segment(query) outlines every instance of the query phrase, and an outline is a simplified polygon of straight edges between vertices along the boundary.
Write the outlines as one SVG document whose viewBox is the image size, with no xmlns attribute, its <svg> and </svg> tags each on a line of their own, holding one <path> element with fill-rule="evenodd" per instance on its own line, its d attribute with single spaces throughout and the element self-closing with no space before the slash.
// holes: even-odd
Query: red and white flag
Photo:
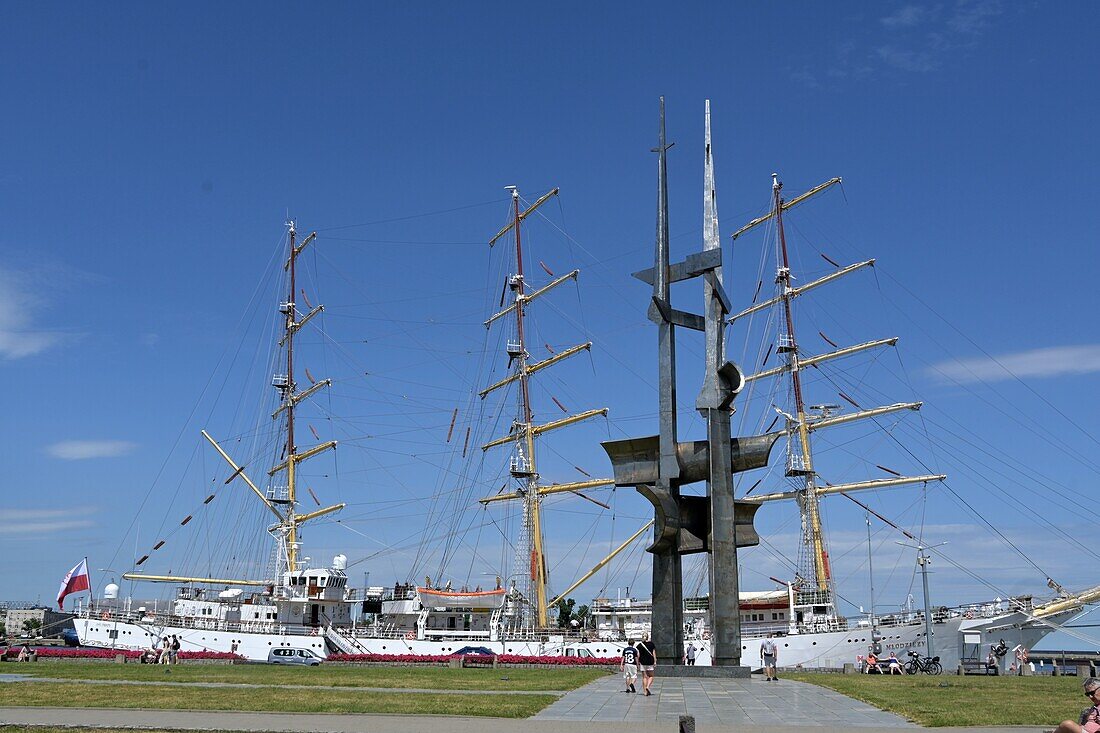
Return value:
<svg viewBox="0 0 1100 733">
<path fill-rule="evenodd" d="M 87 557 L 80 562 L 80 563 L 67 573 L 61 583 L 57 598 L 58 608 L 63 610 L 63 602 L 67 595 L 81 591 L 86 591 L 90 589 L 90 580 L 87 565 Z"/>
</svg>

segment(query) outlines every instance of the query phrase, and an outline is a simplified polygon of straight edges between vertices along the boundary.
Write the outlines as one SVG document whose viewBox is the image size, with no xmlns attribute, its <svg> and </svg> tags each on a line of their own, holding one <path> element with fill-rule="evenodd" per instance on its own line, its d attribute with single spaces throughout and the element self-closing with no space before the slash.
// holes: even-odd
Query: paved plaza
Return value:
<svg viewBox="0 0 1100 733">
<path fill-rule="evenodd" d="M 749 679 L 655 678 L 651 697 L 642 696 L 639 678 L 636 695 L 624 693 L 622 678 L 609 676 L 570 692 L 535 716 L 535 720 L 608 722 L 612 721 L 643 722 L 677 721 L 684 714 L 693 715 L 698 723 L 749 726 L 837 727 L 912 728 L 918 727 L 902 718 L 822 687 L 786 680 L 766 682 L 761 676 Z"/>
</svg>

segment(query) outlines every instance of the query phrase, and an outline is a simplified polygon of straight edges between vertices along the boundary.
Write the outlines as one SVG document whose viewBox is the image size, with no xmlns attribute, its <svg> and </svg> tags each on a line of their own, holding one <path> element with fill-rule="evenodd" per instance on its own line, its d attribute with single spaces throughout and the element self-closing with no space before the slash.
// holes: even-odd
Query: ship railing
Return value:
<svg viewBox="0 0 1100 733">
<path fill-rule="evenodd" d="M 361 637 L 365 637 L 385 639 L 405 639 L 410 640 L 416 636 L 416 631 L 414 628 L 402 627 L 392 623 L 379 625 L 370 624 L 359 626 L 353 633 Z M 412 637 L 408 636 L 412 633 Z"/>
<path fill-rule="evenodd" d="M 574 629 L 514 627 L 508 627 L 501 630 L 501 634 L 510 640 L 544 642 L 549 642 L 550 638 L 560 639 L 565 643 L 579 643 L 596 641 L 601 639 L 604 632 L 596 629 Z"/>
<path fill-rule="evenodd" d="M 789 623 L 785 621 L 757 622 L 741 622 L 742 636 L 755 637 L 769 634 L 784 635 L 788 634 L 790 627 Z M 704 629 L 694 632 L 687 637 L 692 639 L 701 638 L 703 634 L 709 633 L 707 630 Z"/>
<path fill-rule="evenodd" d="M 425 628 L 424 633 L 425 637 L 435 640 L 454 641 L 461 641 L 473 639 L 484 640 L 489 640 L 491 633 L 489 630 L 465 630 L 447 629 Z"/>
<path fill-rule="evenodd" d="M 390 587 L 385 588 L 380 595 L 373 595 L 368 596 L 373 600 L 391 601 L 410 600 L 414 600 L 417 596 L 416 586 L 411 584 L 406 586 Z"/>
<path fill-rule="evenodd" d="M 709 598 L 689 598 L 684 600 L 684 612 L 701 611 L 709 611 Z"/>
<path fill-rule="evenodd" d="M 128 623 L 140 626 L 175 627 L 209 631 L 265 633 L 277 635 L 305 636 L 319 634 L 319 630 L 309 627 L 291 626 L 269 621 L 229 621 L 178 616 L 171 614 L 148 612 L 123 612 L 100 609 L 94 611 L 89 609 L 81 612 L 78 617 L 113 623 Z"/>
<path fill-rule="evenodd" d="M 827 590 L 816 590 L 814 591 L 798 591 L 795 595 L 795 606 L 813 606 L 832 605 L 831 592 Z"/>
</svg>

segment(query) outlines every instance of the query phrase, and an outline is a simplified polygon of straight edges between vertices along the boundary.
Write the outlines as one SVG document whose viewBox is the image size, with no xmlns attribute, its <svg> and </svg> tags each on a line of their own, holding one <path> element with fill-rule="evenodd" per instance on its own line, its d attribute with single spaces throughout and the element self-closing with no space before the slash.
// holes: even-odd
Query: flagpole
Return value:
<svg viewBox="0 0 1100 733">
<path fill-rule="evenodd" d="M 90 595 L 89 602 L 89 607 L 94 609 L 94 601 L 95 597 L 92 583 L 91 578 L 90 566 L 88 564 L 88 558 L 86 555 L 84 559 L 85 567 L 87 569 L 88 577 L 88 583 L 89 587 L 88 591 Z"/>
</svg>

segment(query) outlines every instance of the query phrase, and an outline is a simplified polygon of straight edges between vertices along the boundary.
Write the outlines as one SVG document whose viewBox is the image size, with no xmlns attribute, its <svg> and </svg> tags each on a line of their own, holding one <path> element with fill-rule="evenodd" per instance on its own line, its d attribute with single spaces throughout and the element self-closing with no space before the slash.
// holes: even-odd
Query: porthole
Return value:
<svg viewBox="0 0 1100 733">
<path fill-rule="evenodd" d="M 811 645 L 815 645 L 818 643 L 815 641 L 811 643 L 813 644 Z"/>
<path fill-rule="evenodd" d="M 790 644 L 786 643 L 785 642 L 784 647 L 789 647 L 789 645 Z"/>
</svg>

